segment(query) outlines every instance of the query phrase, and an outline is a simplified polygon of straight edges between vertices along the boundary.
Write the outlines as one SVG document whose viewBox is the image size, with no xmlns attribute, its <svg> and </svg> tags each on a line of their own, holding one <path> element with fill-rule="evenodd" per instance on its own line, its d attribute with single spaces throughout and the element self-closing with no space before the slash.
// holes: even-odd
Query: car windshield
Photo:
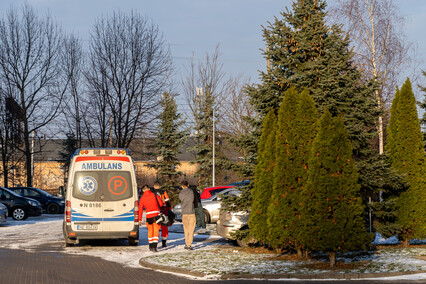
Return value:
<svg viewBox="0 0 426 284">
<path fill-rule="evenodd" d="M 227 196 L 236 196 L 240 194 L 240 191 L 233 189 L 223 189 L 223 190 L 215 194 L 209 198 L 204 200 L 209 201 L 213 201 L 220 200 L 220 196 L 222 195 Z"/>
<path fill-rule="evenodd" d="M 133 197 L 131 174 L 127 171 L 81 171 L 75 173 L 73 188 L 73 197 L 87 201 L 115 201 L 127 199 Z"/>
<path fill-rule="evenodd" d="M 49 197 L 55 197 L 49 193 L 42 190 L 39 190 L 38 192 L 43 195 Z"/>
<path fill-rule="evenodd" d="M 2 190 L 5 192 L 10 194 L 16 197 L 21 197 L 21 196 L 11 190 L 9 190 L 5 188 L 0 188 Z"/>
</svg>

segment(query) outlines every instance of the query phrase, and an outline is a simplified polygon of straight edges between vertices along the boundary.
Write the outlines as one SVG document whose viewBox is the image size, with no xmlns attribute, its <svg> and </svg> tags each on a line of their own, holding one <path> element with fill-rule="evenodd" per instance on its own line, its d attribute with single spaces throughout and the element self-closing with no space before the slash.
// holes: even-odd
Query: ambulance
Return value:
<svg viewBox="0 0 426 284">
<path fill-rule="evenodd" d="M 129 245 L 137 245 L 139 240 L 139 233 L 138 196 L 134 165 L 129 151 L 125 149 L 78 149 L 71 160 L 69 171 L 68 183 L 66 189 L 66 206 L 64 215 L 63 230 L 66 246 L 77 244 L 84 239 L 128 239 Z"/>
</svg>

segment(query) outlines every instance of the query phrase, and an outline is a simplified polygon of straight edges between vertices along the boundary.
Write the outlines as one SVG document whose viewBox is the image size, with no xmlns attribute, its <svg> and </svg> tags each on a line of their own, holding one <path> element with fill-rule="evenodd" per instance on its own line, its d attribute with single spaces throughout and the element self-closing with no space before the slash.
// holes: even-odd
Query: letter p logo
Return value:
<svg viewBox="0 0 426 284">
<path fill-rule="evenodd" d="M 120 195 L 126 192 L 127 188 L 127 182 L 123 177 L 119 176 L 115 176 L 111 178 L 108 183 L 108 188 L 111 193 L 115 195 Z"/>
</svg>

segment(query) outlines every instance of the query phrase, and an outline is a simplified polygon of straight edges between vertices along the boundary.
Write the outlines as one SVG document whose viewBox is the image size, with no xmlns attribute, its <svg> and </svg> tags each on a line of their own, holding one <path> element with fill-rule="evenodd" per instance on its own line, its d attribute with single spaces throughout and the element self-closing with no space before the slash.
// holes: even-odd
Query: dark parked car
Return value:
<svg viewBox="0 0 426 284">
<path fill-rule="evenodd" d="M 8 189 L 0 187 L 0 202 L 4 204 L 8 208 L 9 214 L 13 219 L 18 220 L 25 220 L 29 216 L 40 216 L 42 213 L 42 207 L 39 201 L 24 197 L 23 197 Z"/>
<path fill-rule="evenodd" d="M 65 206 L 65 202 L 64 198 L 56 197 L 42 190 L 37 188 L 27 187 L 13 187 L 15 188 L 8 188 L 13 191 L 17 194 L 29 198 L 34 199 L 40 202 L 42 206 L 43 211 L 50 214 L 54 214 L 63 213 Z"/>
</svg>

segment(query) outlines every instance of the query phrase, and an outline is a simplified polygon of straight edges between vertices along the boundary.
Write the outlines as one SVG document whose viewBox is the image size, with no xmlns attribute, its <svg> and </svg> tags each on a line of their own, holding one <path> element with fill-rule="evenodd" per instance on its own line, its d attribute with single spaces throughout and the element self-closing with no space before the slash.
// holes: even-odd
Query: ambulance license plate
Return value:
<svg viewBox="0 0 426 284">
<path fill-rule="evenodd" d="M 77 230 L 98 230 L 98 225 L 90 224 L 86 224 L 82 225 L 77 225 Z"/>
</svg>

